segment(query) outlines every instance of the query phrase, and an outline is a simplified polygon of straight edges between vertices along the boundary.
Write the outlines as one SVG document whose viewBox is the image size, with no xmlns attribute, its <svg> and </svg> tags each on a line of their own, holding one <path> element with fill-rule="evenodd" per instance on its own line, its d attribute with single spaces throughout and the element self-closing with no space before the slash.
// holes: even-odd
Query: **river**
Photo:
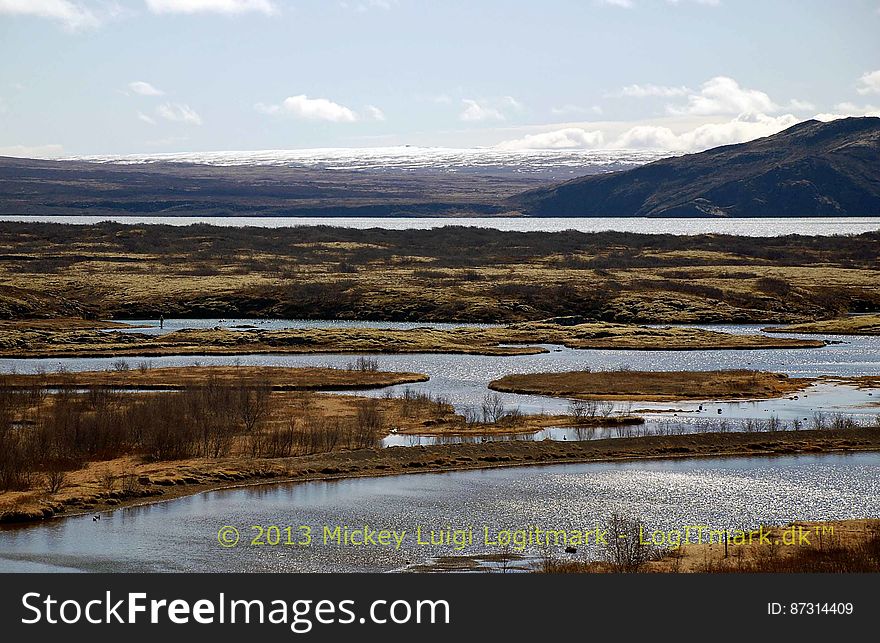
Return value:
<svg viewBox="0 0 880 643">
<path fill-rule="evenodd" d="M 168 572 L 175 571 L 250 572 L 354 572 L 402 570 L 438 555 L 497 553 L 499 548 L 483 544 L 484 525 L 494 534 L 503 529 L 527 529 L 531 526 L 559 529 L 587 529 L 602 524 L 614 512 L 638 519 L 649 529 L 669 529 L 701 524 L 717 528 L 748 528 L 791 521 L 843 519 L 880 516 L 880 453 L 740 458 L 558 465 L 270 485 L 212 492 L 166 502 L 104 513 L 99 521 L 83 516 L 0 530 L 0 571 Z M 324 545 L 323 526 L 406 530 L 401 547 Z M 251 546 L 251 525 L 311 527 L 311 546 Z M 414 530 L 473 527 L 474 544 L 459 552 L 450 547 L 426 547 L 416 543 Z M 217 531 L 225 525 L 237 527 L 242 535 L 237 548 L 223 548 L 218 544 Z M 543 547 L 525 550 L 527 556 L 541 556 Z M 598 550 L 581 548 L 577 556 L 599 554 Z M 301 531 L 293 530 L 294 543 Z M 562 556 L 561 546 L 552 551 Z"/>
</svg>

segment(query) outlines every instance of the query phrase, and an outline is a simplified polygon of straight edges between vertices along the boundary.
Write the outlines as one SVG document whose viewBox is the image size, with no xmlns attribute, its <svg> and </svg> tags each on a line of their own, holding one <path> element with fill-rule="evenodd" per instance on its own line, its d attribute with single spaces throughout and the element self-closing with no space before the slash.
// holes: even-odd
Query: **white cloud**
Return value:
<svg viewBox="0 0 880 643">
<path fill-rule="evenodd" d="M 630 9 L 635 6 L 634 0 L 596 0 L 597 4 L 611 6 Z M 683 4 L 689 2 L 693 2 L 697 4 L 708 6 L 718 6 L 721 4 L 721 0 L 666 0 L 667 4 L 676 5 Z"/>
<path fill-rule="evenodd" d="M 551 107 L 550 111 L 552 115 L 560 116 L 576 114 L 581 114 L 592 113 L 598 115 L 603 114 L 603 108 L 599 105 L 594 105 L 589 108 L 572 104 L 566 104 L 558 107 Z"/>
<path fill-rule="evenodd" d="M 792 110 L 802 112 L 808 112 L 816 110 L 816 106 L 810 102 L 793 99 L 788 103 L 788 107 Z"/>
<path fill-rule="evenodd" d="M 71 0 L 0 0 L 0 14 L 30 16 L 38 17 L 58 21 L 69 31 L 77 31 L 90 28 L 94 28 L 100 25 L 100 18 L 82 2 Z"/>
<path fill-rule="evenodd" d="M 377 121 L 385 121 L 386 117 L 383 111 L 379 108 L 373 105 L 366 105 L 365 110 L 366 114 L 369 119 Z"/>
<path fill-rule="evenodd" d="M 522 103 L 515 98 L 511 96 L 504 96 L 500 102 L 503 107 L 508 107 L 518 111 L 522 111 L 526 108 Z"/>
<path fill-rule="evenodd" d="M 142 121 L 151 125 L 155 125 L 157 121 L 150 116 L 142 112 L 138 111 L 137 114 L 138 119 Z"/>
<path fill-rule="evenodd" d="M 59 156 L 63 153 L 63 146 L 58 144 L 48 144 L 50 145 L 34 146 L 17 145 L 0 147 L 0 156 L 5 156 L 25 158 L 51 158 Z"/>
<path fill-rule="evenodd" d="M 311 98 L 302 94 L 286 98 L 280 105 L 269 105 L 258 102 L 254 107 L 259 112 L 272 115 L 285 114 L 305 120 L 319 120 L 331 122 L 354 122 L 360 120 L 358 114 L 349 108 L 324 98 Z M 371 111 L 368 106 L 367 113 L 375 119 L 376 114 Z M 372 108 L 380 113 L 379 108 Z"/>
<path fill-rule="evenodd" d="M 872 94 L 880 94 L 880 69 L 872 72 L 867 72 L 861 76 L 857 90 L 859 94 L 863 95 Z"/>
<path fill-rule="evenodd" d="M 505 120 L 505 116 L 500 110 L 485 103 L 481 103 L 472 99 L 462 99 L 463 110 L 459 115 L 459 119 L 463 121 L 471 122 L 493 120 Z"/>
<path fill-rule="evenodd" d="M 177 122 L 181 122 L 194 125 L 202 125 L 202 120 L 199 114 L 194 110 L 185 104 L 169 103 L 165 103 L 157 108 L 157 114 L 168 121 Z"/>
<path fill-rule="evenodd" d="M 248 12 L 258 12 L 269 16 L 278 12 L 273 0 L 145 0 L 148 9 L 153 13 L 160 14 L 177 13 L 181 14 L 216 13 L 231 15 L 240 14 Z"/>
<path fill-rule="evenodd" d="M 670 113 L 679 114 L 703 115 L 736 114 L 762 112 L 762 113 L 779 111 L 778 105 L 763 91 L 742 88 L 737 81 L 731 78 L 723 76 L 713 78 L 702 84 L 699 93 L 692 93 L 688 95 L 688 104 L 684 107 L 669 106 Z"/>
<path fill-rule="evenodd" d="M 398 4 L 397 0 L 366 0 L 358 2 L 339 2 L 339 5 L 342 9 L 354 11 L 358 13 L 364 13 L 372 9 L 389 10 L 393 7 Z"/>
<path fill-rule="evenodd" d="M 849 117 L 860 117 L 865 116 L 880 117 L 880 107 L 872 105 L 859 106 L 850 102 L 837 103 L 834 107 L 834 112 L 828 113 L 819 113 L 814 116 L 815 119 L 826 122 Z"/>
<path fill-rule="evenodd" d="M 645 148 L 670 151 L 685 152 L 699 151 L 719 146 L 740 143 L 777 133 L 801 121 L 790 113 L 776 117 L 758 113 L 740 115 L 727 122 L 706 124 L 678 134 L 668 127 L 647 125 L 637 126 L 629 129 L 616 139 L 611 147 L 619 149 Z"/>
<path fill-rule="evenodd" d="M 668 98 L 688 95 L 692 91 L 684 86 L 674 87 L 651 84 L 634 84 L 623 87 L 617 96 L 641 98 L 650 97 L 663 97 Z"/>
<path fill-rule="evenodd" d="M 590 131 L 580 128 L 565 128 L 558 130 L 535 134 L 530 134 L 518 139 L 510 140 L 499 143 L 496 147 L 507 150 L 554 149 L 594 149 L 602 146 L 604 137 L 601 131 Z"/>
<path fill-rule="evenodd" d="M 134 81 L 128 84 L 128 88 L 134 93 L 145 96 L 160 96 L 164 95 L 164 92 L 147 82 L 143 81 Z"/>
</svg>

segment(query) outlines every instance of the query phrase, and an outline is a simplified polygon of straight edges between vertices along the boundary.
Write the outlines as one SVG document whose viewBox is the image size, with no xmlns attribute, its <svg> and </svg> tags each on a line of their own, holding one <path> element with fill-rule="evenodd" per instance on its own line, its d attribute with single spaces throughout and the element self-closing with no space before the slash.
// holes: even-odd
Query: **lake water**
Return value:
<svg viewBox="0 0 880 643">
<path fill-rule="evenodd" d="M 425 373 L 431 378 L 427 382 L 356 392 L 360 395 L 380 396 L 401 394 L 407 389 L 445 398 L 460 411 L 478 411 L 488 391 L 488 382 L 509 374 L 626 368 L 653 371 L 708 370 L 745 368 L 784 373 L 797 377 L 880 375 L 880 336 L 820 336 L 834 343 L 821 348 L 687 351 L 579 350 L 556 345 L 544 345 L 548 352 L 536 355 L 500 356 L 450 354 L 375 354 L 381 370 Z M 646 418 L 650 431 L 667 430 L 670 422 L 681 424 L 684 431 L 706 430 L 704 424 L 721 420 L 768 419 L 811 421 L 814 413 L 843 413 L 871 423 L 880 411 L 880 391 L 824 384 L 815 385 L 802 394 L 771 400 L 722 402 L 700 409 L 700 402 L 633 403 L 633 408 Z M 107 358 L 0 359 L 0 372 L 21 372 L 54 371 L 62 368 L 72 371 L 111 369 L 120 359 L 134 368 L 145 362 L 153 367 L 233 364 L 298 367 L 311 366 L 345 368 L 357 357 L 351 354 L 261 354 L 230 356 L 186 356 Z M 156 333 L 184 327 L 242 326 L 264 328 L 283 328 L 337 326 L 364 326 L 405 329 L 415 326 L 447 327 L 443 324 L 289 320 L 237 320 L 203 319 L 199 320 L 166 320 L 166 329 L 160 330 L 155 319 L 132 322 L 153 325 L 147 332 Z M 559 414 L 568 412 L 568 400 L 541 396 L 498 393 L 507 408 L 529 413 Z M 517 439 L 578 439 L 578 434 L 560 429 L 551 429 Z M 721 325 L 703 327 L 736 334 L 761 333 L 761 325 Z M 400 436 L 388 436 L 385 445 L 433 444 L 435 439 Z"/>
<path fill-rule="evenodd" d="M 395 322 L 347 320 L 260 319 L 165 319 L 162 324 L 157 320 L 125 320 L 124 323 L 133 325 L 132 329 L 108 329 L 108 332 L 132 332 L 153 335 L 159 335 L 183 329 L 205 329 L 222 328 L 228 330 L 274 330 L 324 328 L 370 328 L 408 330 L 419 328 L 429 328 L 443 330 L 463 327 L 474 328 L 487 328 L 501 326 L 494 324 L 419 322 Z"/>
<path fill-rule="evenodd" d="M 467 226 L 498 229 L 504 231 L 538 231 L 557 232 L 569 230 L 585 232 L 617 231 L 622 232 L 691 235 L 711 233 L 761 237 L 783 236 L 793 234 L 819 236 L 855 234 L 880 230 L 880 217 L 815 218 L 699 219 L 676 218 L 672 219 L 605 217 L 599 218 L 527 218 L 493 217 L 438 218 L 300 217 L 210 217 L 154 216 L 26 216 L 2 215 L 0 221 L 49 222 L 88 225 L 109 221 L 127 224 L 160 224 L 184 226 L 200 223 L 222 226 L 242 227 L 251 226 L 272 228 L 321 225 L 359 229 L 378 228 L 393 230 L 414 229 L 429 229 L 447 226 Z"/>
<path fill-rule="evenodd" d="M 400 570 L 439 555 L 456 553 L 451 549 L 419 546 L 412 535 L 415 528 L 475 528 L 475 543 L 461 554 L 496 553 L 499 549 L 482 544 L 482 529 L 527 529 L 530 525 L 560 529 L 592 528 L 615 512 L 638 519 L 649 529 L 668 529 L 700 524 L 732 529 L 799 520 L 828 520 L 880 516 L 880 453 L 859 454 L 687 460 L 542 466 L 261 486 L 207 493 L 168 502 L 105 513 L 97 523 L 89 515 L 52 521 L 35 526 L 0 529 L 0 572 L 21 571 L 150 572 L 154 571 L 235 572 L 355 572 Z M 323 524 L 407 530 L 401 549 L 324 545 L 321 536 Z M 251 525 L 311 526 L 316 542 L 306 548 L 291 546 L 250 547 Z M 219 527 L 236 526 L 243 536 L 237 548 L 223 549 L 216 540 Z M 597 550 L 580 548 L 577 557 L 599 554 Z M 539 556 L 534 547 L 525 552 L 527 556 Z M 559 546 L 553 553 L 564 556 Z"/>
</svg>

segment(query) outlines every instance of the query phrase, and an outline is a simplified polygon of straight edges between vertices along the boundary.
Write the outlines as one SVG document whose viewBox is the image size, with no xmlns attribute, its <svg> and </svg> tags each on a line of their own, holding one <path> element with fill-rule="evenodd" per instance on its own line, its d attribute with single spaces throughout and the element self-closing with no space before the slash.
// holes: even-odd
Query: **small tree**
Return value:
<svg viewBox="0 0 880 643">
<path fill-rule="evenodd" d="M 487 393 L 481 406 L 483 421 L 486 423 L 497 423 L 505 414 L 505 406 L 501 397 L 496 393 Z"/>
<path fill-rule="evenodd" d="M 114 490 L 116 482 L 116 477 L 109 468 L 103 468 L 98 475 L 98 482 L 102 489 L 108 493 L 112 492 Z"/>
<path fill-rule="evenodd" d="M 51 468 L 45 477 L 45 485 L 46 489 L 49 494 L 55 494 L 61 491 L 67 484 L 67 478 L 66 473 L 57 468 Z"/>
<path fill-rule="evenodd" d="M 607 537 L 607 543 L 604 547 L 607 560 L 617 572 L 636 572 L 649 560 L 655 556 L 656 551 L 653 546 L 642 542 L 640 536 L 640 521 L 622 516 L 615 513 L 609 519 L 606 525 Z"/>
</svg>

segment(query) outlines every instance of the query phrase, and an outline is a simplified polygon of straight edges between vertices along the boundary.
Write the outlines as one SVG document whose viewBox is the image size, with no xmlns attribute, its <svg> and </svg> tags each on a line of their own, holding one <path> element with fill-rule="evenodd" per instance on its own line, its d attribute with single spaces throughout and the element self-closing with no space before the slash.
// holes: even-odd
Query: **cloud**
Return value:
<svg viewBox="0 0 880 643">
<path fill-rule="evenodd" d="M 389 10 L 398 4 L 398 0 L 364 0 L 359 2 L 339 2 L 339 5 L 342 9 L 349 10 L 359 13 L 364 13 L 372 9 Z"/>
<path fill-rule="evenodd" d="M 860 95 L 875 94 L 880 94 L 880 69 L 872 72 L 867 72 L 860 77 L 857 91 Z"/>
<path fill-rule="evenodd" d="M 776 112 L 780 107 L 764 92 L 741 87 L 737 81 L 729 77 L 717 76 L 702 84 L 699 93 L 692 93 L 688 95 L 688 104 L 684 107 L 670 106 L 668 112 L 675 114 L 708 115 Z"/>
<path fill-rule="evenodd" d="M 626 131 L 616 139 L 611 147 L 619 149 L 652 149 L 679 152 L 688 152 L 699 151 L 719 146 L 740 143 L 777 133 L 801 121 L 790 113 L 776 117 L 760 113 L 742 114 L 727 122 L 706 124 L 682 133 L 676 133 L 668 127 L 647 125 L 637 126 Z"/>
<path fill-rule="evenodd" d="M 198 113 L 185 104 L 169 103 L 165 103 L 157 108 L 157 114 L 166 120 L 174 122 L 180 122 L 200 126 L 203 121 Z"/>
<path fill-rule="evenodd" d="M 369 119 L 377 121 L 385 121 L 386 119 L 384 112 L 379 108 L 373 105 L 366 105 L 365 110 L 366 114 Z"/>
<path fill-rule="evenodd" d="M 354 122 L 360 120 L 358 114 L 349 108 L 325 98 L 310 98 L 304 94 L 286 98 L 280 105 L 268 105 L 261 103 L 255 104 L 255 109 L 259 112 L 272 115 L 285 114 L 304 120 L 317 120 L 340 123 L 345 122 Z M 375 118 L 376 114 L 369 110 L 370 105 L 367 110 L 370 117 Z M 372 108 L 380 113 L 379 108 Z"/>
<path fill-rule="evenodd" d="M 166 93 L 147 82 L 143 81 L 134 81 L 128 84 L 128 88 L 134 93 L 145 96 L 161 96 Z"/>
<path fill-rule="evenodd" d="M 272 15 L 278 12 L 273 0 L 145 0 L 148 9 L 152 12 L 158 14 L 170 14 L 174 13 L 181 14 L 214 13 L 234 15 L 250 12 L 255 12 Z"/>
<path fill-rule="evenodd" d="M 819 113 L 814 116 L 814 119 L 827 122 L 849 117 L 860 117 L 865 116 L 880 117 L 880 107 L 872 105 L 859 106 L 850 102 L 837 103 L 834 107 L 834 112 L 828 113 Z"/>
<path fill-rule="evenodd" d="M 138 119 L 142 121 L 151 125 L 155 125 L 157 121 L 150 116 L 142 112 L 138 111 L 137 114 Z"/>
<path fill-rule="evenodd" d="M 706 6 L 721 6 L 721 0 L 666 0 L 667 4 L 676 5 L 684 4 L 690 2 Z M 597 4 L 625 8 L 633 8 L 636 4 L 631 0 L 596 0 Z"/>
<path fill-rule="evenodd" d="M 601 106 L 597 105 L 586 107 L 570 104 L 566 104 L 558 107 L 551 107 L 550 111 L 552 115 L 560 116 L 576 114 L 581 114 L 592 113 L 598 115 L 604 114 Z"/>
<path fill-rule="evenodd" d="M 504 114 L 498 109 L 487 104 L 471 99 L 462 99 L 463 110 L 459 115 L 459 119 L 463 121 L 470 122 L 493 120 L 505 120 Z"/>
<path fill-rule="evenodd" d="M 512 111 L 521 112 L 525 110 L 525 106 L 515 98 L 508 95 L 500 98 L 491 100 L 485 99 L 476 100 L 467 98 L 463 98 L 461 101 L 463 108 L 459 115 L 460 120 L 468 122 L 473 122 L 495 120 L 506 120 L 505 111 L 509 112 Z"/>
<path fill-rule="evenodd" d="M 82 2 L 71 0 L 0 0 L 0 14 L 38 17 L 58 21 L 69 31 L 78 31 L 98 27 L 101 22 L 100 18 Z"/>
<path fill-rule="evenodd" d="M 816 106 L 810 102 L 793 99 L 788 103 L 788 107 L 792 110 L 802 112 L 808 112 L 816 110 Z"/>
<path fill-rule="evenodd" d="M 535 134 L 530 134 L 518 139 L 501 142 L 496 147 L 507 150 L 559 149 L 594 149 L 602 146 L 604 137 L 601 131 L 590 131 L 580 128 L 566 128 L 558 130 Z"/>
<path fill-rule="evenodd" d="M 36 146 L 14 145 L 12 146 L 0 147 L 0 156 L 6 156 L 26 158 L 51 158 L 59 156 L 63 153 L 63 146 L 59 144 L 50 144 L 48 145 Z"/>
<path fill-rule="evenodd" d="M 621 90 L 616 96 L 640 98 L 651 97 L 663 97 L 668 98 L 688 95 L 692 91 L 684 86 L 674 87 L 651 84 L 648 84 L 636 84 L 625 86 Z"/>
<path fill-rule="evenodd" d="M 526 108 L 522 103 L 515 98 L 511 96 L 505 96 L 501 99 L 500 103 L 503 107 L 507 107 L 518 111 L 522 111 Z"/>
</svg>

